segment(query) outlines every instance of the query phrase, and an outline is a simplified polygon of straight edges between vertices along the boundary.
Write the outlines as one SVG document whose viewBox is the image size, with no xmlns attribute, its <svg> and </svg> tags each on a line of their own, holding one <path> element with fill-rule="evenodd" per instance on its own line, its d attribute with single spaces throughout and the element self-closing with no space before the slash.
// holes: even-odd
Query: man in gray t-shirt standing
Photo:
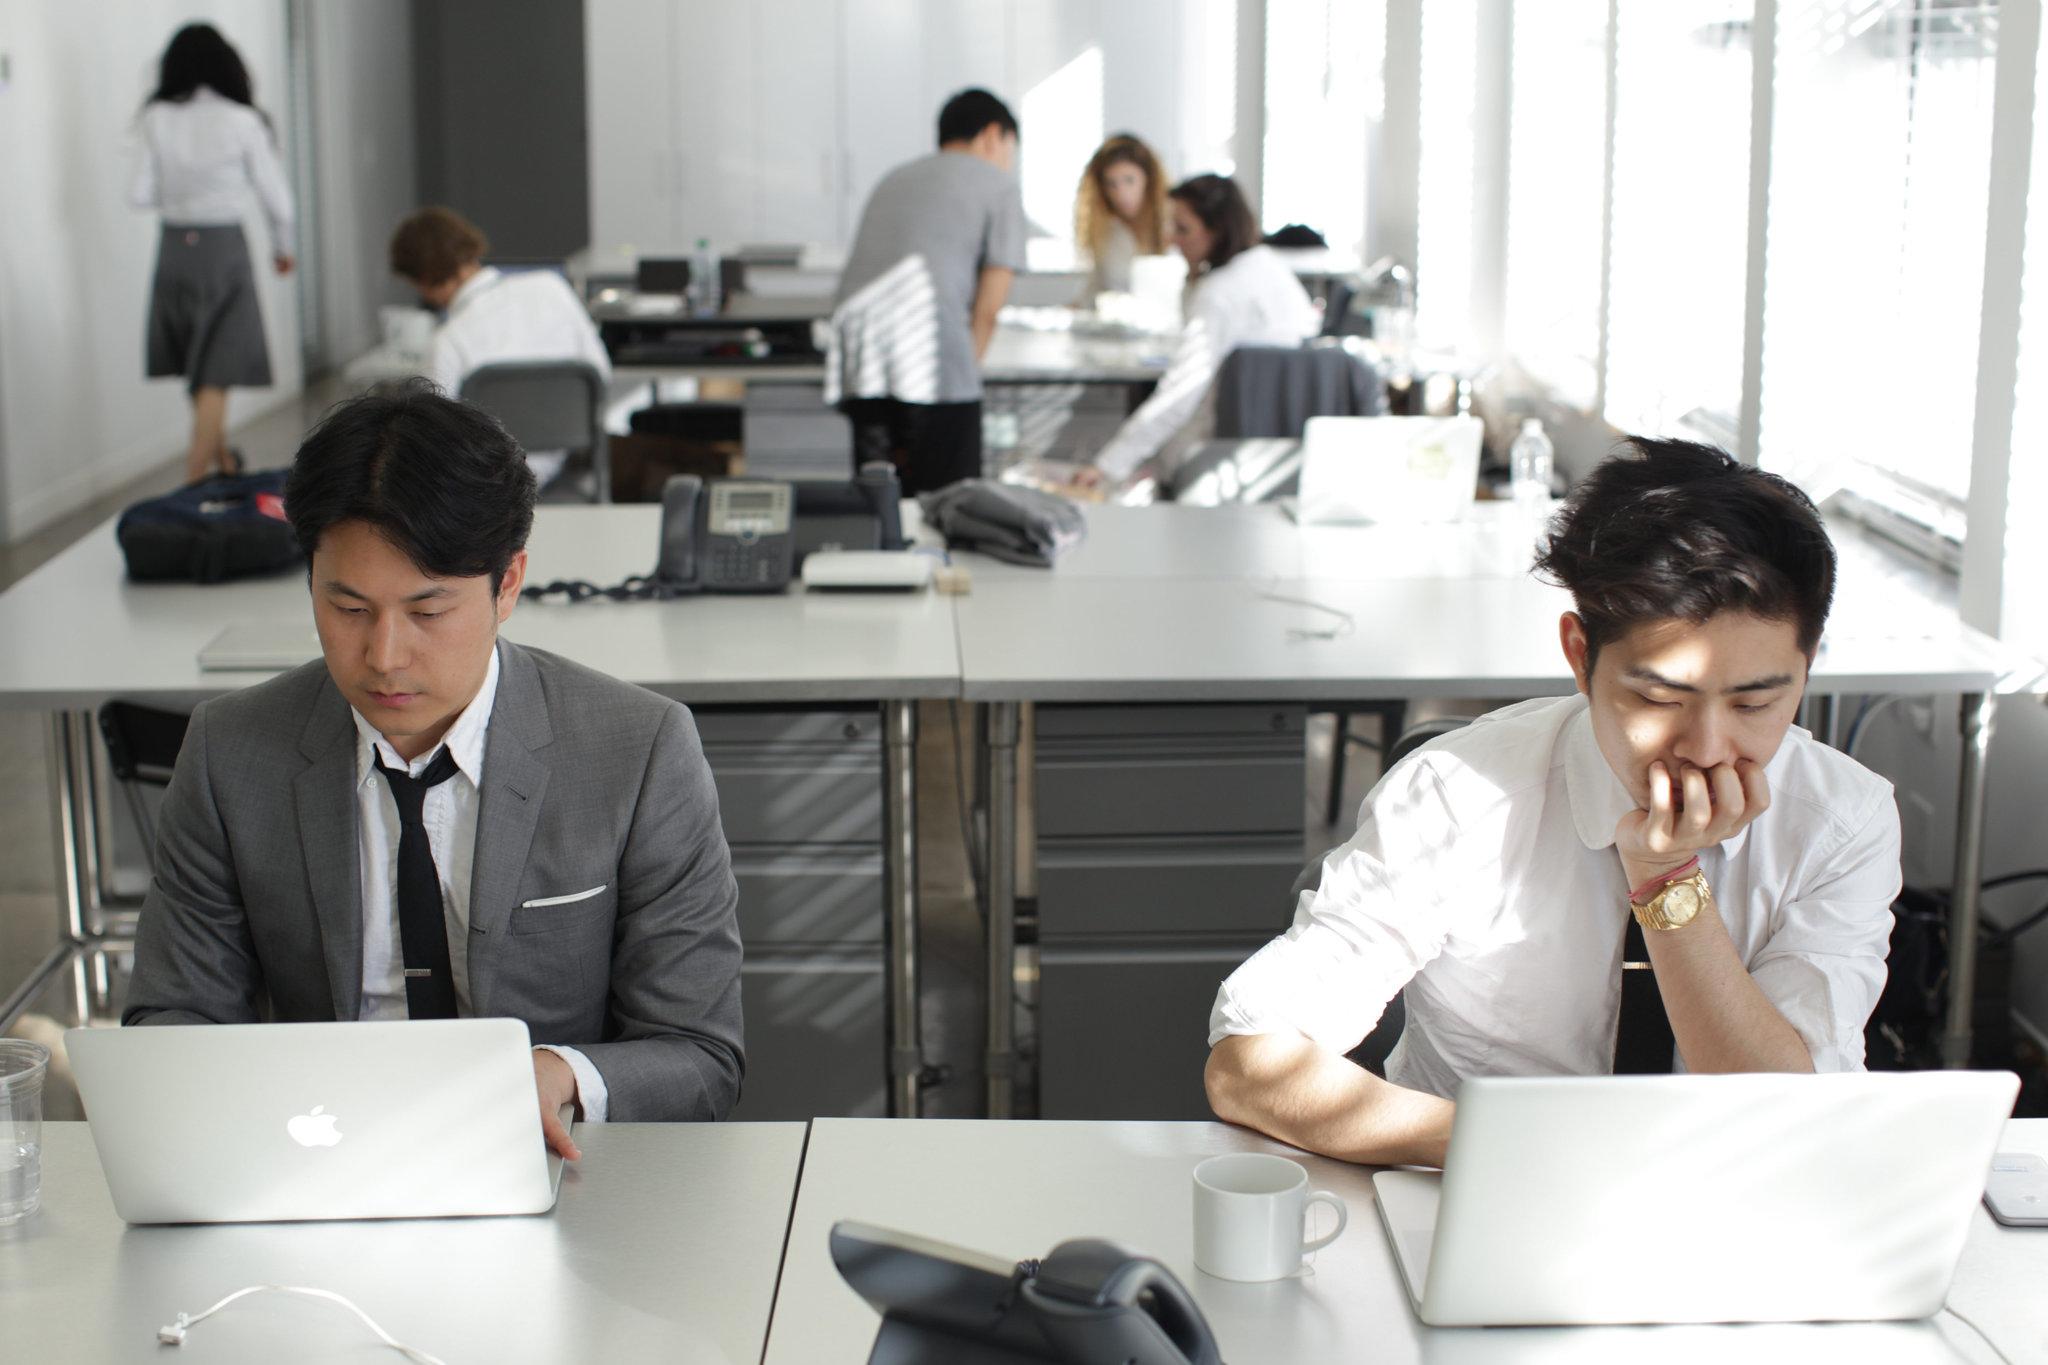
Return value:
<svg viewBox="0 0 2048 1365">
<path fill-rule="evenodd" d="M 983 89 L 968 89 L 948 100 L 939 117 L 937 152 L 893 169 L 872 191 L 835 297 L 826 371 L 826 402 L 837 404 L 853 424 L 855 463 L 884 460 L 895 464 L 906 493 L 930 490 L 982 473 L 980 365 L 1016 272 L 1024 263 L 1025 224 L 1014 169 L 1019 125 L 1003 102 Z"/>
</svg>

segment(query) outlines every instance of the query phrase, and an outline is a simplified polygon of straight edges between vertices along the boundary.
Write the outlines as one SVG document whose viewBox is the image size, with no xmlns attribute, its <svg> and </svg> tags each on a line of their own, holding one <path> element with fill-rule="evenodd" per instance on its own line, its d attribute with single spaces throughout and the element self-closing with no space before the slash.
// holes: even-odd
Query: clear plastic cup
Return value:
<svg viewBox="0 0 2048 1365">
<path fill-rule="evenodd" d="M 50 1057 L 49 1049 L 40 1044 L 14 1038 L 0 1038 L 0 1227 L 14 1224 L 36 1211 L 40 1204 L 40 1149 L 43 1083 Z"/>
</svg>

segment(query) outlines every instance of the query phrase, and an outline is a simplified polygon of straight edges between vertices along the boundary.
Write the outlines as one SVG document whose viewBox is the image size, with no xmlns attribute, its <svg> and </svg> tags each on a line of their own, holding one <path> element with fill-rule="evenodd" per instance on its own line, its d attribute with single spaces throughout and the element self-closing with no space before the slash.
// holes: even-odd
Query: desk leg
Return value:
<svg viewBox="0 0 2048 1365">
<path fill-rule="evenodd" d="M 1968 1067 L 1971 1055 L 1980 888 L 1982 880 L 1982 846 L 1986 793 L 1988 748 L 1993 728 L 1995 697 L 1992 693 L 1972 693 L 1961 696 L 1961 750 L 1949 935 L 1948 1013 L 1942 1045 L 1943 1064 L 1950 1068 Z"/>
<path fill-rule="evenodd" d="M 896 700 L 883 703 L 885 938 L 885 972 L 889 1027 L 888 1043 L 890 1112 L 894 1117 L 919 1117 L 923 1064 L 919 1007 L 919 932 L 917 915 L 916 774 L 917 713 L 915 701 Z"/>
<path fill-rule="evenodd" d="M 988 827 L 984 922 L 987 936 L 986 1117 L 1010 1118 L 1014 1102 L 1014 1009 L 1016 842 L 1018 786 L 1017 752 L 1020 724 L 1020 705 L 1011 701 L 988 706 Z"/>
<path fill-rule="evenodd" d="M 52 714 L 48 731 L 52 814 L 57 861 L 60 933 L 67 944 L 82 944 L 99 932 L 97 897 L 97 854 L 93 799 L 91 787 L 90 712 L 59 712 Z"/>
</svg>

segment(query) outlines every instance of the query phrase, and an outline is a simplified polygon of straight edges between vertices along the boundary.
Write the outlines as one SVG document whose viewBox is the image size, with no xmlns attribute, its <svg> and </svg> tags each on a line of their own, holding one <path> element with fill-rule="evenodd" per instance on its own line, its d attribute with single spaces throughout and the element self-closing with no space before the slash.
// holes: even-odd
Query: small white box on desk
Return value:
<svg viewBox="0 0 2048 1365">
<path fill-rule="evenodd" d="M 864 551 L 818 551 L 805 556 L 801 571 L 802 582 L 807 590 L 844 591 L 918 591 L 930 586 L 933 576 L 933 559 L 927 555 L 911 551 L 868 550 Z"/>
</svg>

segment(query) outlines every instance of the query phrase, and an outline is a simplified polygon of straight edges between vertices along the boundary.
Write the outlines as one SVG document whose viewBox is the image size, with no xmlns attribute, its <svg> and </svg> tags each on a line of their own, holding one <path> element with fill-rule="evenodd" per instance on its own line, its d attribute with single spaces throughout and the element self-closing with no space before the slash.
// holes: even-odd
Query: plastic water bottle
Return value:
<svg viewBox="0 0 2048 1365">
<path fill-rule="evenodd" d="M 1546 508 L 1551 498 L 1554 449 L 1538 418 L 1524 419 L 1520 433 L 1511 445 L 1509 454 L 1511 495 L 1514 502 L 1523 509 L 1540 511 Z"/>
<path fill-rule="evenodd" d="M 699 238 L 690 260 L 690 300 L 692 312 L 699 316 L 715 315 L 721 306 L 718 256 L 712 251 L 708 238 Z"/>
</svg>

